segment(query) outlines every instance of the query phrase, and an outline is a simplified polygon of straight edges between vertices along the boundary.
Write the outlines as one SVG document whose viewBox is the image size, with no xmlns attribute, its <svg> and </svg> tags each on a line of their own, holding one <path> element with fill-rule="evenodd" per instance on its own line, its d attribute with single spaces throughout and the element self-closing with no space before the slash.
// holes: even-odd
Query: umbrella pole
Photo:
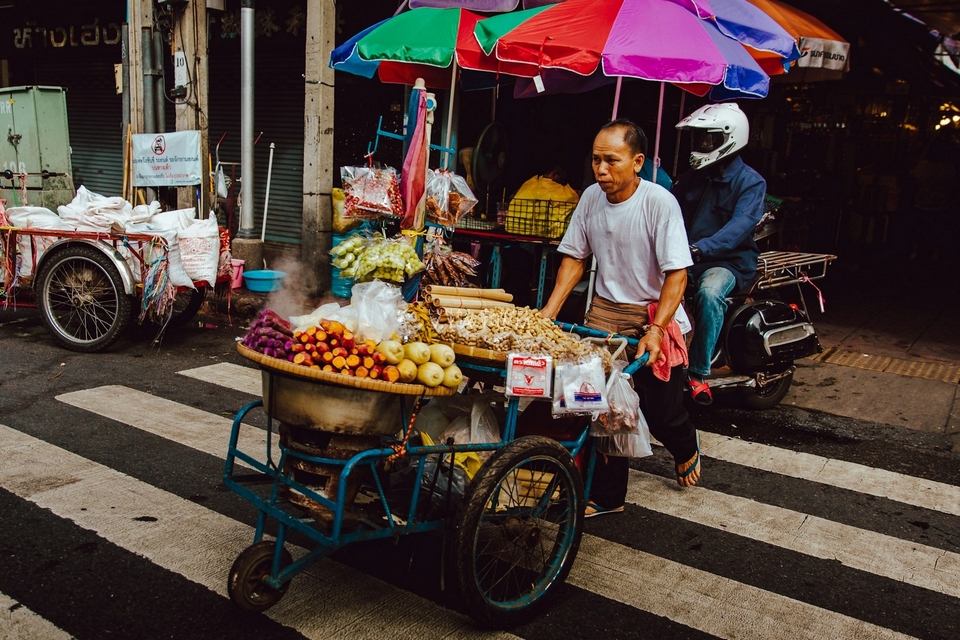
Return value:
<svg viewBox="0 0 960 640">
<path fill-rule="evenodd" d="M 675 178 L 677 176 L 681 139 L 680 131 L 677 133 L 673 166 L 673 174 Z M 678 122 L 683 119 L 685 103 L 686 92 L 681 89 L 681 98 L 680 102 Z"/>
<path fill-rule="evenodd" d="M 652 169 L 652 181 L 656 183 L 658 168 L 659 149 L 660 145 L 663 108 L 665 89 L 665 82 L 661 82 L 659 100 L 658 110 L 657 129 L 655 137 L 655 142 Z"/>
<path fill-rule="evenodd" d="M 612 121 L 617 119 L 619 102 L 622 84 L 623 76 L 618 76 L 616 86 L 613 108 L 611 117 L 611 121 Z"/>
<path fill-rule="evenodd" d="M 447 150 L 451 147 L 452 126 L 454 111 L 454 102 L 456 85 L 457 71 L 458 67 L 457 65 L 456 54 L 452 59 L 451 70 L 451 82 L 449 96 L 449 102 L 447 116 L 445 139 L 444 145 Z M 444 167 L 449 170 L 451 169 L 451 155 L 449 151 L 444 151 Z"/>
</svg>

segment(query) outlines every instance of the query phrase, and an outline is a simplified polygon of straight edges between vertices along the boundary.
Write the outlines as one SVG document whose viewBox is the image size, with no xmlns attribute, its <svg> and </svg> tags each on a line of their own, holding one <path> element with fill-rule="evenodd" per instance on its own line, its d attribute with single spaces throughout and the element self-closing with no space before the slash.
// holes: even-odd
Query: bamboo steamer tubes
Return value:
<svg viewBox="0 0 960 640">
<path fill-rule="evenodd" d="M 427 285 L 424 290 L 426 294 L 436 296 L 451 296 L 467 298 L 480 298 L 505 302 L 512 302 L 513 298 L 512 294 L 507 293 L 502 289 L 483 289 L 434 285 Z"/>
<path fill-rule="evenodd" d="M 428 295 L 426 299 L 431 306 L 445 308 L 476 309 L 484 309 L 498 307 L 514 307 L 512 303 L 495 300 L 490 300 L 482 298 Z"/>
</svg>

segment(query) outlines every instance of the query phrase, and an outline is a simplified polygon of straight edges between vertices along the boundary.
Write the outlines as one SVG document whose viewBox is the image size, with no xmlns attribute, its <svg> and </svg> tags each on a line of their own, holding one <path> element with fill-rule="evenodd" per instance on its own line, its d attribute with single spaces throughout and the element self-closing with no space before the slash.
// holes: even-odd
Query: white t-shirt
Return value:
<svg viewBox="0 0 960 640">
<path fill-rule="evenodd" d="M 685 269 L 693 264 L 679 204 L 670 192 L 649 181 L 641 181 L 635 193 L 623 203 L 610 203 L 598 184 L 593 184 L 584 191 L 560 245 L 557 251 L 577 259 L 584 259 L 593 254 L 597 261 L 596 294 L 613 302 L 642 305 L 658 301 L 667 271 Z M 675 316 L 685 332 L 689 325 L 681 306 Z"/>
</svg>

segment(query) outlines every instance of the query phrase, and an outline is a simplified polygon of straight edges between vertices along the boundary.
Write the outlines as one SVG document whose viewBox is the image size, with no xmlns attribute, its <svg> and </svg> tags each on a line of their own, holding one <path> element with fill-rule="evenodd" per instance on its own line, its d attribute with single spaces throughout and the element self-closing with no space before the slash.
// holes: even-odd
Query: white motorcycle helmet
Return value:
<svg viewBox="0 0 960 640">
<path fill-rule="evenodd" d="M 692 131 L 692 142 L 690 160 L 691 167 L 696 170 L 704 168 L 732 154 L 746 146 L 749 138 L 749 121 L 736 103 L 723 103 L 702 106 L 677 124 L 676 129 Z"/>
</svg>

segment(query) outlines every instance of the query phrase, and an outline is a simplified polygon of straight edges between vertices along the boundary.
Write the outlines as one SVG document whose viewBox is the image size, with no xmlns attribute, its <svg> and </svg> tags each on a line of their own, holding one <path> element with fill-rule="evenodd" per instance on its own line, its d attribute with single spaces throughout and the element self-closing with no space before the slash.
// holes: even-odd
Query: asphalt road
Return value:
<svg viewBox="0 0 960 640">
<path fill-rule="evenodd" d="M 626 513 L 587 520 L 583 544 L 570 578 L 540 617 L 507 633 L 482 631 L 465 615 L 451 584 L 441 590 L 440 539 L 428 535 L 346 547 L 293 580 L 285 598 L 265 615 L 242 614 L 225 595 L 229 564 L 252 541 L 256 510 L 220 484 L 230 420 L 238 409 L 255 398 L 257 372 L 233 348 L 242 327 L 225 327 L 224 318 L 206 319 L 152 344 L 153 328 L 134 328 L 106 353 L 83 355 L 57 348 L 34 311 L 0 312 L 0 638 L 461 638 L 465 637 L 580 638 L 957 638 L 960 632 L 960 461 L 944 437 L 788 407 L 755 414 L 720 405 L 695 412 L 705 457 L 701 487 L 680 491 L 672 480 L 671 462 L 660 447 L 652 457 L 634 461 Z M 250 425 L 262 428 L 263 418 L 254 416 Z M 309 542 L 293 538 L 295 549 Z"/>
</svg>

